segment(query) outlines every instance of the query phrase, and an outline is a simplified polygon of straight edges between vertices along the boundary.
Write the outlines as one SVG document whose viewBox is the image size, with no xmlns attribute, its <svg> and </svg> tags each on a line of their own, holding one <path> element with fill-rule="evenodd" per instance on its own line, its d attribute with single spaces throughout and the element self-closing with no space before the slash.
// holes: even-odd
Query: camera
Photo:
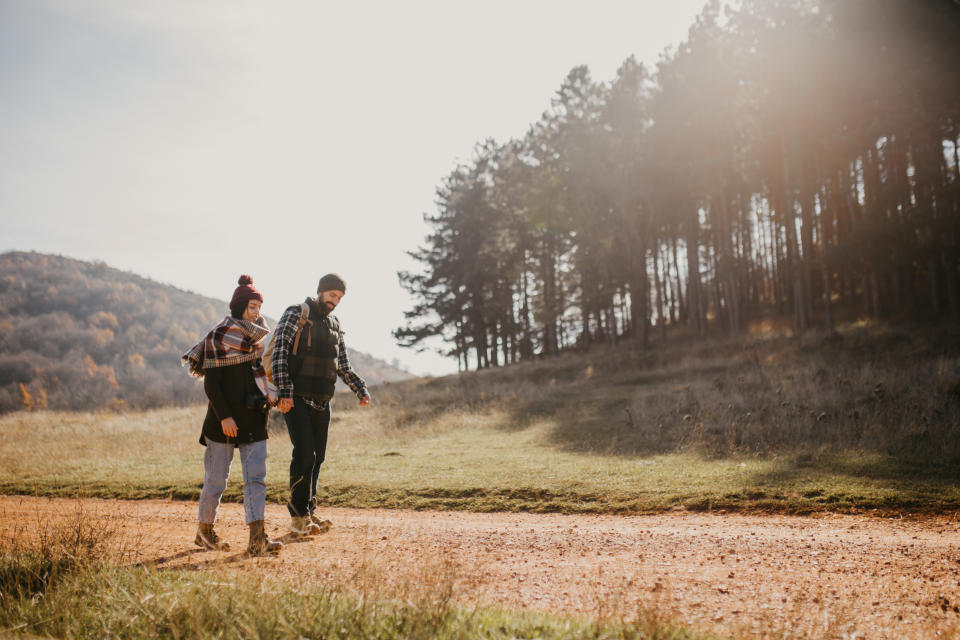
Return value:
<svg viewBox="0 0 960 640">
<path fill-rule="evenodd" d="M 246 408 L 266 414 L 268 413 L 271 407 L 265 396 L 260 393 L 248 393 L 245 398 L 245 404 Z"/>
</svg>

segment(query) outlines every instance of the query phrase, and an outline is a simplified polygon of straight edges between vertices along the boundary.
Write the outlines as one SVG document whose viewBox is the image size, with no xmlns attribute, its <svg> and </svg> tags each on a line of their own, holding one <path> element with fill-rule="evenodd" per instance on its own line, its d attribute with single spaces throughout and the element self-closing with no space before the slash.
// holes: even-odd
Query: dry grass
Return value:
<svg viewBox="0 0 960 640">
<path fill-rule="evenodd" d="M 116 527 L 104 526 L 103 521 L 91 517 L 79 503 L 73 511 L 62 514 L 53 521 L 38 514 L 36 522 L 28 524 L 18 523 L 9 536 L 0 539 L 0 600 L 6 605 L 17 600 L 36 601 L 62 581 L 77 573 L 95 572 L 108 565 L 130 559 L 132 554 L 120 538 Z"/>
<path fill-rule="evenodd" d="M 455 599 L 462 599 L 453 563 L 443 558 L 429 559 L 408 571 L 400 580 L 385 580 L 374 558 L 348 573 L 328 575 L 323 583 L 289 584 L 257 571 L 255 566 L 205 571 L 161 570 L 134 563 L 117 530 L 101 528 L 102 521 L 78 510 L 55 522 L 40 522 L 36 528 L 21 529 L 0 543 L 0 633 L 28 633 L 76 638 L 379 638 L 383 639 L 482 638 L 583 638 L 690 639 L 707 637 L 687 631 L 670 622 L 650 619 L 616 623 L 606 620 L 586 620 L 454 605 Z"/>
<path fill-rule="evenodd" d="M 960 457 L 960 445 L 955 436 L 960 420 L 960 335 L 948 329 L 919 331 L 859 328 L 833 336 L 808 336 L 801 340 L 752 338 L 739 341 L 708 342 L 694 346 L 654 345 L 647 351 L 636 351 L 629 345 L 511 367 L 398 385 L 386 398 L 401 414 L 393 420 L 399 426 L 422 423 L 424 417 L 454 407 L 466 411 L 504 409 L 511 413 L 502 428 L 523 428 L 535 420 L 553 418 L 555 443 L 574 449 L 628 455 L 696 449 L 718 456 L 742 453 L 775 453 L 799 448 L 830 449 L 853 447 L 882 451 L 907 449 L 926 455 L 936 452 L 941 459 Z"/>
<path fill-rule="evenodd" d="M 780 510 L 791 512 L 834 510 L 941 511 L 960 507 L 960 437 L 960 337 L 950 331 L 898 332 L 870 327 L 851 329 L 837 337 L 811 336 L 801 340 L 758 338 L 680 346 L 670 343 L 635 352 L 630 344 L 500 369 L 386 385 L 374 390 L 375 407 L 360 409 L 348 395 L 337 400 L 321 485 L 324 499 L 333 505 L 512 510 L 628 512 L 661 510 L 676 507 Z M 201 486 L 201 450 L 198 441 L 202 407 L 123 414 L 21 413 L 0 417 L 0 490 L 10 493 L 196 498 Z M 269 498 L 285 501 L 290 446 L 278 415 L 273 415 L 268 468 Z M 225 499 L 240 498 L 238 463 Z"/>
</svg>

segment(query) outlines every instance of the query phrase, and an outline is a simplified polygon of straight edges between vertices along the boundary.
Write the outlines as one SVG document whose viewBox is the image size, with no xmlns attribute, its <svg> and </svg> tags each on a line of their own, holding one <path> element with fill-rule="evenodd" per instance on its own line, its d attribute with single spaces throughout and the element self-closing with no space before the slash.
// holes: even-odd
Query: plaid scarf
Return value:
<svg viewBox="0 0 960 640">
<path fill-rule="evenodd" d="M 183 363 L 189 366 L 190 373 L 197 377 L 203 377 L 205 369 L 228 366 L 245 362 L 252 362 L 255 378 L 266 377 L 260 361 L 264 351 L 264 339 L 270 331 L 262 317 L 259 323 L 241 320 L 228 316 L 206 335 L 204 339 L 181 356 Z"/>
</svg>

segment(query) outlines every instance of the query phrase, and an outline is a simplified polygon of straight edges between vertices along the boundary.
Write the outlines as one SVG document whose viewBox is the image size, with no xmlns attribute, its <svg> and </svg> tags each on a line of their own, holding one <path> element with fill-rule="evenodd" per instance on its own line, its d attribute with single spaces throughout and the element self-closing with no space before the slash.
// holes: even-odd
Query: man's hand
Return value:
<svg viewBox="0 0 960 640">
<path fill-rule="evenodd" d="M 283 398 L 278 401 L 276 407 L 284 414 L 288 412 L 293 408 L 294 404 L 294 400 L 291 398 Z"/>
<path fill-rule="evenodd" d="M 368 394 L 359 399 L 359 405 L 362 406 L 367 407 L 365 406 L 370 406 L 371 402 L 371 398 L 369 394 Z"/>
<path fill-rule="evenodd" d="M 238 428 L 235 421 L 231 416 L 222 420 L 221 421 L 221 427 L 224 434 L 229 437 L 236 437 L 238 433 Z"/>
</svg>

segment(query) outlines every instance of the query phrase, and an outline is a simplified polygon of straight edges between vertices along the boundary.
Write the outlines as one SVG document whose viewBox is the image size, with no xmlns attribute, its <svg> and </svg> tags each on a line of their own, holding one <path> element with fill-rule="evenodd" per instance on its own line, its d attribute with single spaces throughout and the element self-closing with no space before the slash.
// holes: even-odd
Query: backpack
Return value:
<svg viewBox="0 0 960 640">
<path fill-rule="evenodd" d="M 275 384 L 272 371 L 273 355 L 277 333 L 276 329 L 271 336 L 267 347 L 261 360 L 267 379 L 271 384 Z M 289 353 L 294 355 L 297 351 L 300 337 L 304 326 L 310 322 L 309 317 L 309 305 L 305 302 L 300 304 L 301 311 L 292 347 Z"/>
</svg>

